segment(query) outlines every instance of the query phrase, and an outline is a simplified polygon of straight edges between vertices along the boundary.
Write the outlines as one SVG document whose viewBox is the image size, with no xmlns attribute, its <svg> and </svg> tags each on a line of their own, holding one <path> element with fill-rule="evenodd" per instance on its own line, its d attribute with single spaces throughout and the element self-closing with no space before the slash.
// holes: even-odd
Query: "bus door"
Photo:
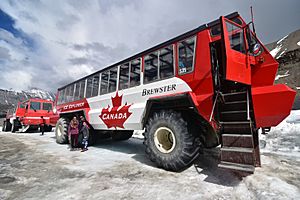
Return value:
<svg viewBox="0 0 300 200">
<path fill-rule="evenodd" d="M 244 28 L 236 23 L 232 21 L 227 19 L 222 16 L 220 19 L 221 29 L 221 38 L 223 49 L 222 55 L 224 55 L 223 60 L 223 65 L 225 68 L 225 76 L 226 80 L 237 82 L 249 85 L 251 85 L 251 69 L 249 60 L 249 56 L 247 55 L 245 35 Z"/>
</svg>

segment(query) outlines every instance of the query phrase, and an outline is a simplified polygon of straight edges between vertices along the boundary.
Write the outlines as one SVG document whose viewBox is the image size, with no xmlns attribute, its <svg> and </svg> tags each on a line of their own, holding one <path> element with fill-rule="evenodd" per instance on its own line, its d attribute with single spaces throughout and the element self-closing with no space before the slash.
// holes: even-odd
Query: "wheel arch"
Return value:
<svg viewBox="0 0 300 200">
<path fill-rule="evenodd" d="M 183 116 L 189 123 L 189 128 L 195 136 L 199 137 L 203 145 L 208 148 L 214 147 L 220 144 L 219 135 L 205 118 L 201 116 L 192 97 L 189 93 L 181 93 L 179 94 L 171 95 L 155 97 L 151 98 L 147 101 L 144 113 L 142 120 L 142 126 L 144 129 L 149 119 L 150 119 L 154 112 L 161 110 L 173 110 L 181 112 Z"/>
</svg>

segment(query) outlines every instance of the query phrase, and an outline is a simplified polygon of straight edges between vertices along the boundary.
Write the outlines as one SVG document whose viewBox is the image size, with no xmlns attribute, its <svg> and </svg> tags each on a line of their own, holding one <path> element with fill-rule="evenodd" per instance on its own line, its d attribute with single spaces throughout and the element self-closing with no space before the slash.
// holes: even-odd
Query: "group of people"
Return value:
<svg viewBox="0 0 300 200">
<path fill-rule="evenodd" d="M 80 147 L 81 147 L 81 151 L 83 152 L 88 150 L 87 145 L 88 147 L 89 131 L 89 126 L 83 116 L 80 116 L 80 120 L 78 121 L 76 116 L 74 116 L 70 122 L 68 129 L 68 134 L 70 145 L 70 150 L 73 151 L 77 148 Z M 82 141 L 80 145 L 79 143 L 79 135 L 83 136 L 82 137 Z"/>
</svg>

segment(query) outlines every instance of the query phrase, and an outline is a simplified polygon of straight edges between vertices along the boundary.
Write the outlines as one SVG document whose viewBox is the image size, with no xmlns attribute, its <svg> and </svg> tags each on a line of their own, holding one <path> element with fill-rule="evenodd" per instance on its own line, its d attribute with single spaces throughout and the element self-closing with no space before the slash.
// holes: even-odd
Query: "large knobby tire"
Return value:
<svg viewBox="0 0 300 200">
<path fill-rule="evenodd" d="M 5 132 L 6 126 L 6 121 L 3 121 L 2 132 Z"/>
<path fill-rule="evenodd" d="M 52 126 L 50 125 L 45 125 L 44 128 L 44 132 L 51 132 L 52 130 Z M 40 130 L 41 132 L 41 128 L 40 126 Z"/>
<path fill-rule="evenodd" d="M 114 131 L 116 132 L 112 133 L 112 139 L 116 141 L 120 141 L 127 140 L 131 138 L 133 134 L 133 131 Z"/>
<path fill-rule="evenodd" d="M 171 171 L 179 172 L 187 168 L 192 165 L 193 161 L 197 158 L 199 154 L 200 146 L 195 143 L 196 139 L 193 134 L 188 131 L 187 123 L 182 117 L 181 113 L 174 111 L 161 111 L 154 114 L 148 121 L 146 126 L 146 130 L 144 139 L 144 143 L 146 147 L 146 154 L 149 156 L 150 160 L 156 163 L 158 167 Z"/>
<path fill-rule="evenodd" d="M 61 118 L 57 121 L 55 129 L 56 141 L 59 144 L 64 144 L 68 143 L 68 132 L 69 120 L 65 118 Z"/>
<path fill-rule="evenodd" d="M 14 133 L 15 132 L 19 130 L 17 125 L 18 125 L 16 121 L 17 120 L 13 120 L 11 131 L 12 132 Z"/>
<path fill-rule="evenodd" d="M 12 125 L 9 120 L 6 120 L 5 126 L 5 130 L 4 131 L 6 132 L 11 131 L 12 127 Z"/>
</svg>

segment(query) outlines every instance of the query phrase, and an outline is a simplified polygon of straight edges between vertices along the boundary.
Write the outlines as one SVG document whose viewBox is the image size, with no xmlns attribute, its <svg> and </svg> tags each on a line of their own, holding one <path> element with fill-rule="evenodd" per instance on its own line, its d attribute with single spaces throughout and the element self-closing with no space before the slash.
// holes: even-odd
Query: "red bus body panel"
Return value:
<svg viewBox="0 0 300 200">
<path fill-rule="evenodd" d="M 254 112 L 255 116 L 256 126 L 259 127 L 269 127 L 277 125 L 289 115 L 295 98 L 296 92 L 285 85 L 281 84 L 276 85 L 266 86 L 252 88 L 252 95 Z"/>
<path fill-rule="evenodd" d="M 24 125 L 40 125 L 42 122 L 41 116 L 43 116 L 44 120 L 47 125 L 51 124 L 50 121 L 50 116 L 54 115 L 52 109 L 48 111 L 49 110 L 42 110 L 42 104 L 45 103 L 51 103 L 51 104 L 53 108 L 53 101 L 49 100 L 37 99 L 31 99 L 23 103 L 19 103 L 15 113 L 15 117 L 19 119 L 23 126 Z M 30 102 L 40 102 L 41 104 L 41 110 L 37 110 L 35 111 L 31 109 L 30 108 Z M 23 104 L 28 107 L 28 109 L 24 108 L 20 108 L 20 104 Z"/>
<path fill-rule="evenodd" d="M 235 31 L 237 30 L 230 32 L 227 28 L 226 22 L 227 23 L 231 23 L 242 30 L 244 29 L 240 26 L 222 16 L 221 18 L 222 26 L 222 39 L 223 45 L 225 48 L 225 56 L 226 62 L 225 60 L 226 72 L 226 79 L 229 80 L 238 82 L 250 85 L 251 83 L 251 71 L 249 57 L 248 55 L 237 51 L 230 48 L 231 47 L 230 40 L 229 41 L 230 34 L 235 34 L 231 32 L 237 32 Z"/>
</svg>

